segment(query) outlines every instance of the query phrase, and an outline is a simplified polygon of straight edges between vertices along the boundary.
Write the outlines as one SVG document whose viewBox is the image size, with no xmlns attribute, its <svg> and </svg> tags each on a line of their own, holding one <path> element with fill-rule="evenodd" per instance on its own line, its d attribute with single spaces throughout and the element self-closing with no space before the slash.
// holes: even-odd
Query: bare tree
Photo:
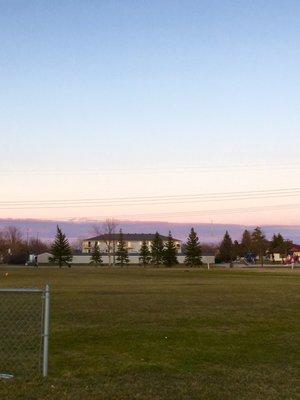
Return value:
<svg viewBox="0 0 300 400">
<path fill-rule="evenodd" d="M 116 229 L 119 225 L 119 221 L 113 218 L 107 218 L 103 224 L 103 230 L 105 237 L 105 241 L 107 249 L 109 262 L 109 265 L 113 264 L 114 265 L 115 265 L 116 257 L 116 245 L 117 241 L 116 234 Z"/>
<path fill-rule="evenodd" d="M 6 256 L 7 256 L 9 248 L 8 245 L 5 235 L 3 231 L 0 231 L 0 261 L 1 263 L 4 262 Z"/>
<path fill-rule="evenodd" d="M 21 242 L 22 242 L 23 238 L 21 231 L 16 227 L 14 226 L 9 226 L 5 228 L 4 229 L 3 233 L 6 240 L 11 247 L 15 247 L 16 246 Z"/>
<path fill-rule="evenodd" d="M 108 256 L 108 259 L 109 265 L 115 265 L 117 240 L 116 230 L 119 224 L 119 221 L 113 218 L 108 218 L 100 225 L 95 225 L 93 226 L 93 230 L 96 236 L 104 235 L 103 239 L 105 243 Z"/>
<path fill-rule="evenodd" d="M 3 229 L 2 234 L 2 241 L 1 248 L 4 246 L 4 254 L 1 255 L 5 262 L 19 264 L 25 263 L 28 256 L 28 247 L 27 243 L 23 239 L 21 231 L 17 227 L 13 226 L 8 226 Z M 6 246 L 7 251 L 5 251 Z"/>
<path fill-rule="evenodd" d="M 72 241 L 71 244 L 72 250 L 75 252 L 81 252 L 82 250 L 82 243 L 84 239 L 83 237 L 78 237 L 78 238 Z"/>
<path fill-rule="evenodd" d="M 28 261 L 28 256 L 31 254 L 38 254 L 49 250 L 48 244 L 41 241 L 38 237 L 34 238 L 29 238 L 27 234 L 26 241 L 24 238 L 21 231 L 17 227 L 13 226 L 7 226 L 0 231 L 0 263 L 22 264 Z"/>
<path fill-rule="evenodd" d="M 102 226 L 100 225 L 94 225 L 93 228 L 93 230 L 96 235 L 97 236 L 101 235 L 103 233 L 102 230 Z"/>
<path fill-rule="evenodd" d="M 27 244 L 28 250 L 28 252 L 31 254 L 40 254 L 49 251 L 50 247 L 47 243 L 44 242 L 37 237 L 36 238 L 30 237 Z"/>
<path fill-rule="evenodd" d="M 3 236 L 6 242 L 8 251 L 8 255 L 14 255 L 21 252 L 23 253 L 24 251 L 24 247 L 25 241 L 24 243 L 22 233 L 17 227 L 13 226 L 8 226 L 3 229 Z"/>
</svg>

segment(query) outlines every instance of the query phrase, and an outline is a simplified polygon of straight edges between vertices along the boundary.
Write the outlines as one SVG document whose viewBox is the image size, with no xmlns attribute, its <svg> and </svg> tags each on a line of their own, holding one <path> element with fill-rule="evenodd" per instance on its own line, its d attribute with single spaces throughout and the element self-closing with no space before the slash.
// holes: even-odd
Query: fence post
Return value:
<svg viewBox="0 0 300 400">
<path fill-rule="evenodd" d="M 44 317 L 43 338 L 43 377 L 47 377 L 48 375 L 48 368 L 49 346 L 49 339 L 50 317 L 50 286 L 48 283 L 45 288 L 45 292 L 44 313 Z"/>
</svg>

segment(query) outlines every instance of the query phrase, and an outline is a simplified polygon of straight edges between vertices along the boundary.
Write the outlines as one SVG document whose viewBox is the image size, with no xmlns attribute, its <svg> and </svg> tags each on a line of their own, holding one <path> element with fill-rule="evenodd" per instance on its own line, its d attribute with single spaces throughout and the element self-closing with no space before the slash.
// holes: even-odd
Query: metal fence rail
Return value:
<svg viewBox="0 0 300 400">
<path fill-rule="evenodd" d="M 0 288 L 0 376 L 30 376 L 37 375 L 42 373 L 45 378 L 48 374 L 48 362 L 50 311 L 50 289 L 48 284 L 45 289 L 27 288 Z"/>
</svg>

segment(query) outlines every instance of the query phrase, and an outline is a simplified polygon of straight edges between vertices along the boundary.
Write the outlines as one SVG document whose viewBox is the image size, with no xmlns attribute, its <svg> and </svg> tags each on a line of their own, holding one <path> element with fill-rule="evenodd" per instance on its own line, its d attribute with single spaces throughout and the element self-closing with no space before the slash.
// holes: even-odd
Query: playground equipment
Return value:
<svg viewBox="0 0 300 400">
<path fill-rule="evenodd" d="M 30 254 L 28 260 L 25 265 L 28 266 L 32 266 L 37 267 L 38 265 L 37 259 L 37 255 L 33 254 Z"/>
<path fill-rule="evenodd" d="M 246 253 L 244 257 L 244 261 L 246 265 L 252 265 L 256 263 L 256 255 L 250 251 Z"/>
</svg>

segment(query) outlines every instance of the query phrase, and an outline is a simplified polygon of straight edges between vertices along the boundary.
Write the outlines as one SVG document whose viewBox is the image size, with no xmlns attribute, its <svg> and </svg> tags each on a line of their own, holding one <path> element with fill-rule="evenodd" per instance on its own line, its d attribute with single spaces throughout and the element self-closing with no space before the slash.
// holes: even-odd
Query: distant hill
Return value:
<svg viewBox="0 0 300 400">
<path fill-rule="evenodd" d="M 255 226 L 227 224 L 188 223 L 184 223 L 135 221 L 121 221 L 120 226 L 124 232 L 133 233 L 152 233 L 157 230 L 162 234 L 166 235 L 170 229 L 174 237 L 185 241 L 191 227 L 195 228 L 202 242 L 211 243 L 215 243 L 219 242 L 224 234 L 225 230 L 228 230 L 234 240 L 239 240 L 244 229 L 253 229 Z M 91 236 L 95 233 L 93 227 L 96 225 L 101 226 L 101 222 L 97 221 L 84 220 L 62 221 L 39 220 L 33 219 L 0 219 L 0 229 L 9 225 L 13 225 L 17 227 L 26 235 L 28 231 L 29 238 L 38 236 L 40 239 L 48 241 L 52 240 L 55 234 L 58 223 L 71 241 Z M 281 232 L 287 238 L 292 240 L 296 243 L 300 243 L 300 226 L 273 225 L 261 226 L 269 239 L 275 233 Z"/>
</svg>

